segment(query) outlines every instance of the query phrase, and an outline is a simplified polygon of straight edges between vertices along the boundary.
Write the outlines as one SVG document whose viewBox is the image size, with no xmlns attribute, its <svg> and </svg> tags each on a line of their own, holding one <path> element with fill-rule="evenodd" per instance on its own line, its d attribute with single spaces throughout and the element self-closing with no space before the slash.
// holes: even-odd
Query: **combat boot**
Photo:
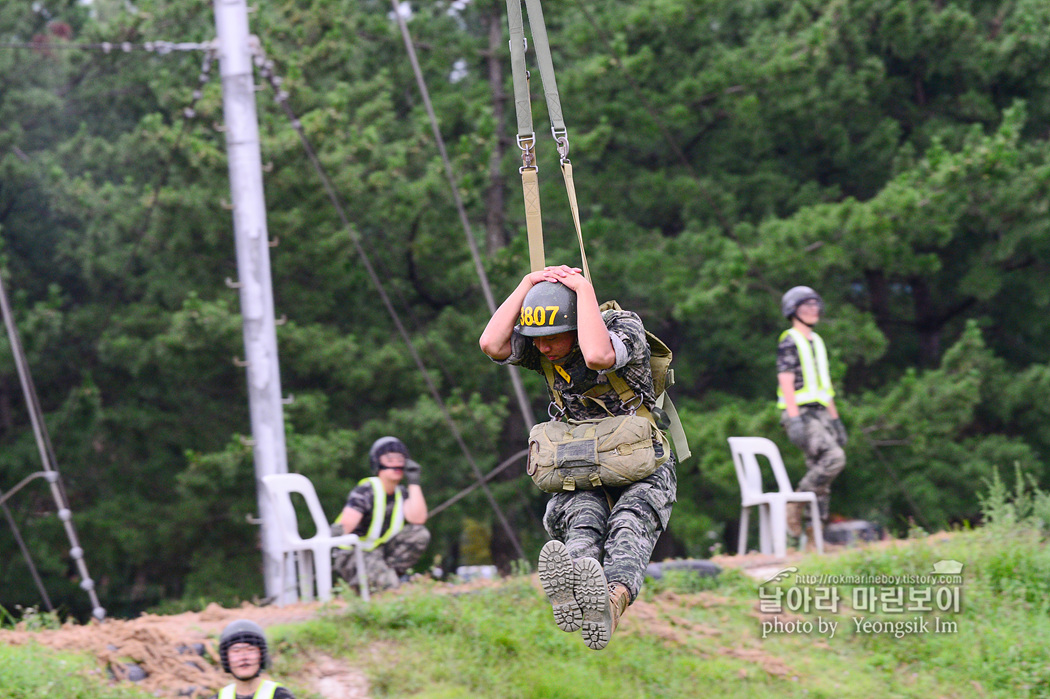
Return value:
<svg viewBox="0 0 1050 699">
<path fill-rule="evenodd" d="M 576 561 L 576 577 L 575 596 L 583 615 L 581 634 L 585 642 L 591 649 L 600 650 L 607 646 L 620 617 L 630 600 L 630 596 L 625 587 L 617 582 L 612 585 L 616 588 L 615 598 L 607 582 L 600 564 L 594 558 L 583 558 Z"/>
<path fill-rule="evenodd" d="M 575 567 L 566 547 L 559 541 L 553 540 L 546 543 L 539 554 L 537 570 L 542 587 L 552 605 L 555 622 L 560 629 L 567 632 L 579 631 L 584 617 L 574 594 L 576 575 Z"/>
<path fill-rule="evenodd" d="M 618 625 L 619 620 L 625 612 L 631 601 L 631 596 L 627 587 L 621 583 L 617 582 L 612 582 L 608 586 L 611 612 L 613 616 L 612 621 L 612 625 L 613 631 Z"/>
<path fill-rule="evenodd" d="M 786 504 L 786 531 L 789 536 L 797 538 L 801 536 L 802 532 L 802 518 L 804 503 L 791 502 Z"/>
</svg>

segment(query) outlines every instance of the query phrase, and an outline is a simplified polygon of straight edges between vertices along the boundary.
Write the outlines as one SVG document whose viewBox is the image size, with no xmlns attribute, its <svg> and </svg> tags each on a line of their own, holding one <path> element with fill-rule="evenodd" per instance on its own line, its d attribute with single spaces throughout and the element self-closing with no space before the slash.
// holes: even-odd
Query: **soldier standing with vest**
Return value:
<svg viewBox="0 0 1050 699">
<path fill-rule="evenodd" d="M 822 298 L 811 287 L 797 286 L 787 291 L 782 298 L 781 310 L 785 318 L 791 319 L 792 327 L 781 334 L 777 350 L 778 405 L 783 411 L 781 420 L 790 441 L 805 453 L 807 472 L 795 490 L 814 492 L 817 496 L 822 520 L 826 521 L 829 515 L 830 485 L 846 464 L 843 448 L 847 442 L 847 434 L 835 405 L 826 349 L 822 338 L 812 330 L 819 320 L 824 308 Z M 804 503 L 789 503 L 787 509 L 787 528 L 789 535 L 797 537 L 801 535 Z"/>
<path fill-rule="evenodd" d="M 631 311 L 601 311 L 592 286 L 576 267 L 558 266 L 527 274 L 492 316 L 479 341 L 482 350 L 497 363 L 518 365 L 547 375 L 552 416 L 586 420 L 653 411 L 655 396 L 648 341 L 641 319 Z M 565 632 L 580 631 L 588 647 L 599 651 L 607 645 L 620 617 L 639 594 L 646 568 L 659 535 L 666 529 L 677 487 L 674 453 L 667 453 L 667 460 L 647 477 L 622 487 L 576 488 L 555 493 L 548 502 L 543 527 L 552 538 L 540 551 L 538 575 L 553 608 L 556 625 Z M 607 376 L 615 371 L 639 399 L 629 405 L 621 401 Z M 666 445 L 656 446 L 661 458 Z"/>
<path fill-rule="evenodd" d="M 294 699 L 293 694 L 280 684 L 271 680 L 263 679 L 262 672 L 271 664 L 266 639 L 262 629 L 258 624 L 249 620 L 238 620 L 228 624 L 220 635 L 219 654 L 223 670 L 232 675 L 235 681 L 222 689 L 211 699 Z"/>
<path fill-rule="evenodd" d="M 366 549 L 364 556 L 369 589 L 379 591 L 399 587 L 401 576 L 419 560 L 430 540 L 430 533 L 425 526 L 428 510 L 420 484 L 421 466 L 409 457 L 408 449 L 400 439 L 388 436 L 375 441 L 369 452 L 369 464 L 373 476 L 361 480 L 349 494 L 347 502 L 333 530 L 333 534 L 355 533 L 360 537 Z M 354 589 L 357 585 L 357 572 L 351 551 L 340 552 L 335 555 L 334 569 Z"/>
</svg>

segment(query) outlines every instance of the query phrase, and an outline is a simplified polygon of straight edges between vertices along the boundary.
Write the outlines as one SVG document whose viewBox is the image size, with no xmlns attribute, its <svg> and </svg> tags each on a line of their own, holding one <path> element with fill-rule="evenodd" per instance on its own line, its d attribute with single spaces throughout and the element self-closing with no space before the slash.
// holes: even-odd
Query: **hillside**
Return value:
<svg viewBox="0 0 1050 699">
<path fill-rule="evenodd" d="M 847 615 L 859 613 L 846 605 L 839 611 L 840 634 L 762 632 L 774 618 L 788 624 L 816 618 L 813 614 L 763 614 L 758 585 L 789 565 L 804 573 L 845 575 L 878 572 L 883 575 L 930 572 L 930 562 L 974 551 L 983 539 L 970 533 L 875 543 L 849 549 L 830 550 L 826 556 L 792 554 L 782 561 L 768 556 L 717 557 L 724 572 L 715 580 L 676 572 L 650 584 L 629 611 L 609 648 L 599 654 L 588 650 L 572 635 L 559 633 L 552 623 L 535 575 L 457 585 L 422 581 L 365 605 L 356 600 L 291 605 L 283 608 L 248 605 L 229 610 L 210 604 L 204 611 L 31 630 L 29 621 L 12 630 L 0 630 L 0 644 L 20 649 L 34 643 L 56 650 L 87 652 L 94 660 L 93 676 L 126 676 L 140 667 L 148 676 L 132 685 L 155 697 L 206 696 L 227 681 L 216 668 L 215 638 L 226 623 L 235 618 L 250 618 L 267 627 L 276 659 L 274 675 L 291 687 L 299 698 L 354 699 L 391 696 L 446 697 L 500 697 L 603 696 L 601 688 L 623 682 L 624 696 L 674 696 L 691 682 L 707 682 L 719 688 L 718 696 L 872 696 L 878 687 L 884 696 L 941 696 L 945 697 L 984 696 L 1044 696 L 1040 694 L 986 692 L 976 677 L 964 688 L 940 676 L 942 662 L 913 664 L 904 659 L 915 642 L 952 653 L 964 634 L 916 633 L 900 638 L 852 629 Z M 966 622 L 983 603 L 968 573 L 964 608 L 956 615 L 960 626 L 984 623 L 982 617 Z M 604 675 L 619 666 L 625 674 L 611 685 L 608 677 L 597 682 L 591 694 L 582 692 L 591 671 Z"/>
</svg>

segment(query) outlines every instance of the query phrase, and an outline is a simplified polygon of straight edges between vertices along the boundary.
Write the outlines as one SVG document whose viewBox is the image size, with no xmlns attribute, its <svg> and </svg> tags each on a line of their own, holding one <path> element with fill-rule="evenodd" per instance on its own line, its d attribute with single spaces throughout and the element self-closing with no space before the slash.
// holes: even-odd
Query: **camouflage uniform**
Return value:
<svg viewBox="0 0 1050 699">
<path fill-rule="evenodd" d="M 639 591 L 656 541 L 666 528 L 676 496 L 677 484 L 673 452 L 664 464 L 648 477 L 625 487 L 555 493 L 548 503 L 543 524 L 551 537 L 565 543 L 573 559 L 588 557 L 601 561 L 607 581 L 621 583 L 627 587 L 633 602 Z M 655 395 L 649 361 L 650 351 L 641 319 L 634 312 L 613 310 L 602 313 L 617 354 L 613 369 L 626 382 L 650 409 L 654 406 Z M 577 346 L 555 372 L 555 389 L 561 393 L 568 418 L 582 420 L 629 414 L 614 390 L 599 396 L 608 412 L 595 400 L 581 395 L 597 386 L 609 384 L 605 372 L 589 369 Z M 541 355 L 530 339 L 515 332 L 512 336 L 512 353 L 503 362 L 542 372 Z"/>
<path fill-rule="evenodd" d="M 845 465 L 845 453 L 836 440 L 836 432 L 827 409 L 818 402 L 799 406 L 805 429 L 805 445 L 803 449 L 807 471 L 795 490 L 814 492 L 817 496 L 822 519 L 826 521 L 829 515 L 830 499 L 830 485 L 843 469 Z M 797 392 L 804 386 L 801 365 L 796 345 L 790 337 L 786 337 L 778 344 L 776 370 L 778 374 L 792 372 L 795 376 L 794 388 Z M 787 420 L 786 410 L 782 415 L 782 423 Z"/>
<path fill-rule="evenodd" d="M 370 551 L 364 551 L 364 562 L 370 590 L 379 591 L 399 587 L 400 577 L 419 560 L 428 545 L 431 536 L 429 530 L 423 525 L 405 523 L 403 529 L 381 545 Z M 370 484 L 364 483 L 354 488 L 348 496 L 347 507 L 362 513 L 362 519 L 353 533 L 364 539 L 371 523 L 374 495 Z M 333 569 L 355 590 L 358 586 L 356 565 L 352 550 L 340 550 L 335 554 Z M 382 531 L 388 531 L 392 519 L 395 497 L 388 497 Z M 335 524 L 332 533 L 338 535 L 343 533 L 342 524 Z M 399 485 L 403 498 L 407 500 L 408 494 L 406 485 Z"/>
</svg>

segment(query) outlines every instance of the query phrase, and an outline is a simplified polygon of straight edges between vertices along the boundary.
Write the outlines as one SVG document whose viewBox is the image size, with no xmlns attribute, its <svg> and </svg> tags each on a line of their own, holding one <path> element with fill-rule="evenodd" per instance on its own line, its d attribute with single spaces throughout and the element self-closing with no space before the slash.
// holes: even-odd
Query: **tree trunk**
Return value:
<svg viewBox="0 0 1050 699">
<path fill-rule="evenodd" d="M 916 331 L 918 335 L 919 365 L 926 367 L 935 366 L 940 355 L 940 342 L 944 319 L 937 314 L 927 283 L 921 279 L 912 279 L 910 282 L 914 306 Z"/>
<path fill-rule="evenodd" d="M 504 87 L 503 60 L 505 56 L 504 49 L 503 16 L 495 2 L 487 19 L 489 34 L 487 58 L 489 81 L 491 88 L 494 122 L 496 126 L 496 138 L 489 162 L 489 185 L 485 196 L 486 206 L 486 251 L 490 256 L 507 245 L 509 241 L 504 217 L 506 180 L 502 171 L 502 163 L 509 140 L 504 133 L 505 117 L 505 108 L 507 97 Z"/>
</svg>

